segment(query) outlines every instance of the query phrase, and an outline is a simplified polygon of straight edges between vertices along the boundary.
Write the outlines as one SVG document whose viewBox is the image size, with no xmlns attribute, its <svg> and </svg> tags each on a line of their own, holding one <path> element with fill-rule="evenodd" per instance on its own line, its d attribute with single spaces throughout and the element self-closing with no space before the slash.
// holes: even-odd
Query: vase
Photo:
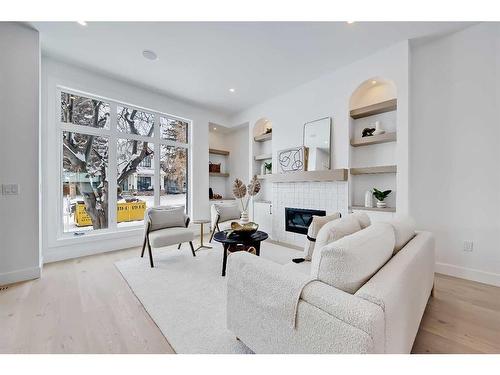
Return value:
<svg viewBox="0 0 500 375">
<path fill-rule="evenodd" d="M 376 121 L 375 124 L 375 132 L 374 130 L 373 135 L 385 134 L 385 130 L 381 128 L 380 121 Z"/>
<path fill-rule="evenodd" d="M 249 222 L 248 210 L 245 210 L 241 212 L 240 218 L 240 222 L 241 224 L 245 224 Z"/>
<path fill-rule="evenodd" d="M 387 207 L 386 202 L 378 200 L 377 199 L 377 203 L 376 204 L 378 208 L 385 208 Z"/>
<path fill-rule="evenodd" d="M 365 192 L 365 207 L 370 208 L 374 207 L 373 206 L 373 193 L 369 190 Z"/>
</svg>

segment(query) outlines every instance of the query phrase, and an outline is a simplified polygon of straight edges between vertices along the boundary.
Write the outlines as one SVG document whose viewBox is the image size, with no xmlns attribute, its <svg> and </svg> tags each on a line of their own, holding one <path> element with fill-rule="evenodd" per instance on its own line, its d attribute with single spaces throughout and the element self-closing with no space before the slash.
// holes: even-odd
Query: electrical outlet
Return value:
<svg viewBox="0 0 500 375">
<path fill-rule="evenodd" d="M 18 195 L 19 193 L 19 185 L 17 184 L 3 184 L 2 187 L 2 194 L 5 195 Z"/>
<path fill-rule="evenodd" d="M 473 241 L 464 241 L 463 251 L 466 252 L 472 252 L 473 250 Z"/>
</svg>

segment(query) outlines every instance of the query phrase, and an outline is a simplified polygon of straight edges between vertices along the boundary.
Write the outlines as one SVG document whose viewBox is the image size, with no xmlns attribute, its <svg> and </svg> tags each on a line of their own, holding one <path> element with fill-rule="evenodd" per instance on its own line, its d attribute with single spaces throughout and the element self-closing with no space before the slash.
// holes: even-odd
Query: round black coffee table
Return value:
<svg viewBox="0 0 500 375">
<path fill-rule="evenodd" d="M 228 236 L 226 231 L 219 231 L 214 236 L 214 240 L 223 244 L 223 255 L 222 276 L 225 276 L 226 270 L 227 256 L 230 251 L 230 247 L 236 247 L 237 245 L 241 245 L 245 248 L 254 247 L 256 250 L 256 255 L 260 257 L 260 243 L 268 238 L 268 234 L 262 231 L 258 231 L 251 235 L 245 235 L 237 234 L 233 232 Z"/>
</svg>

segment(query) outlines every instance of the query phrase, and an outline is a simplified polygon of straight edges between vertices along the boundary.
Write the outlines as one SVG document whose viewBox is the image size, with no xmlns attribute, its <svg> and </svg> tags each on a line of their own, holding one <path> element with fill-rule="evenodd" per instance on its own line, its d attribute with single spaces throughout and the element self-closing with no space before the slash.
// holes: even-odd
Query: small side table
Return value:
<svg viewBox="0 0 500 375">
<path fill-rule="evenodd" d="M 210 223 L 210 220 L 204 219 L 201 219 L 197 220 L 193 220 L 193 224 L 199 224 L 200 226 L 200 245 L 194 250 L 197 251 L 202 248 L 204 248 L 211 249 L 212 247 L 204 244 L 204 224 L 206 224 Z"/>
</svg>

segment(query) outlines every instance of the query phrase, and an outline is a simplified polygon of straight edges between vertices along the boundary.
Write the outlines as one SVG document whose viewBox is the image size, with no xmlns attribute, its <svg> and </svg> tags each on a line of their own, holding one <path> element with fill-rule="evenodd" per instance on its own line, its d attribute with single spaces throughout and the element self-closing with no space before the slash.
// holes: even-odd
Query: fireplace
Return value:
<svg viewBox="0 0 500 375">
<path fill-rule="evenodd" d="M 303 234 L 307 234 L 309 225 L 312 221 L 312 215 L 321 216 L 326 216 L 326 211 L 322 210 L 302 209 L 285 207 L 285 231 Z"/>
</svg>

